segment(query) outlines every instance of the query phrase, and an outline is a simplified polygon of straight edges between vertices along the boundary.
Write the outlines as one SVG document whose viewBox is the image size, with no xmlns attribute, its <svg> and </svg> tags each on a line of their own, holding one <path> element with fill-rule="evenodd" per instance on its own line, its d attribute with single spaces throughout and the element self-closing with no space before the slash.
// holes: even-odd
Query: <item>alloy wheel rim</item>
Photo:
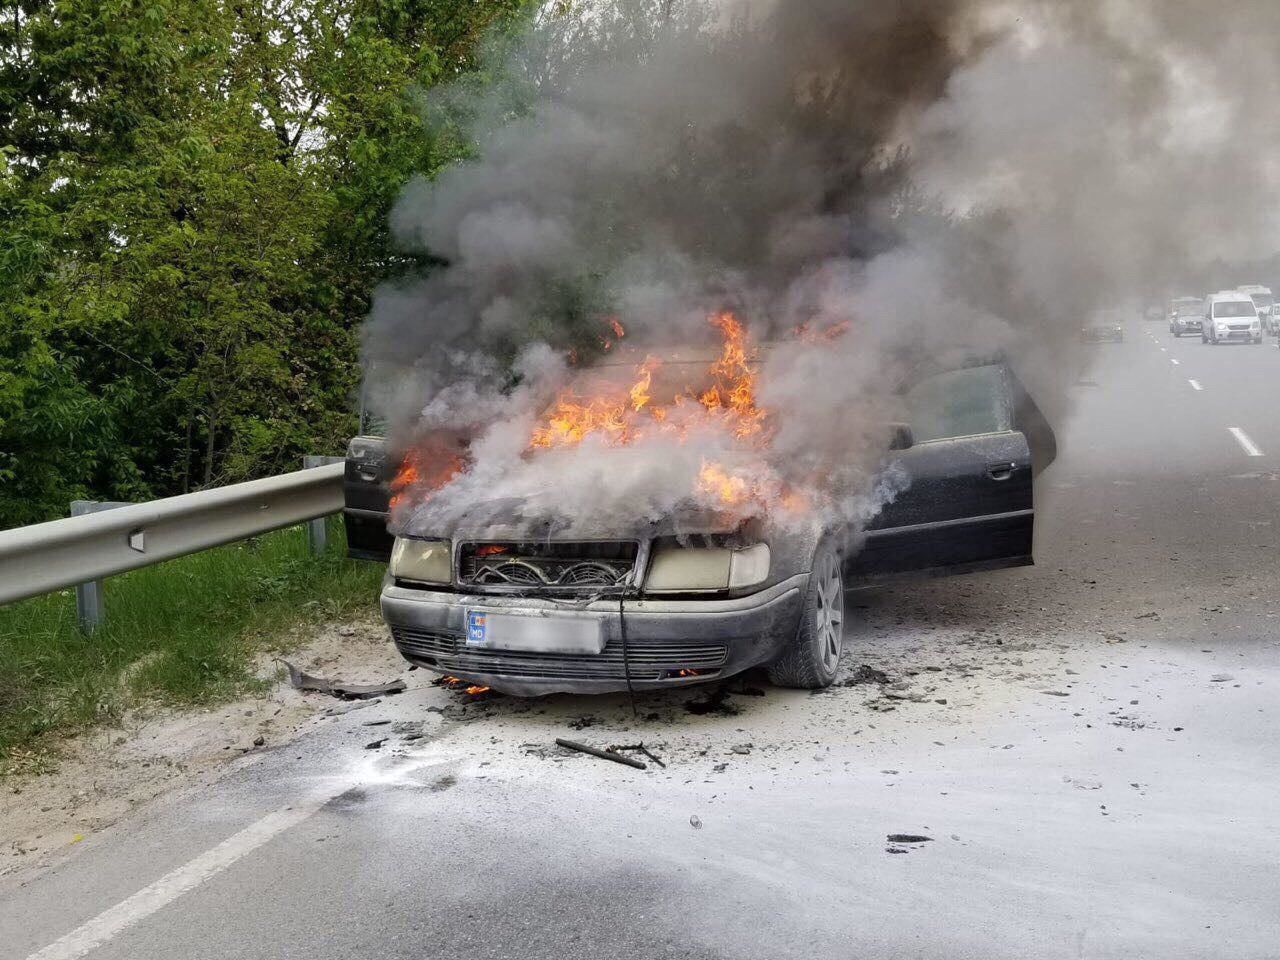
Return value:
<svg viewBox="0 0 1280 960">
<path fill-rule="evenodd" d="M 838 665 L 842 642 L 844 602 L 842 578 L 838 560 L 828 555 L 824 560 L 818 574 L 816 594 L 816 631 L 823 668 L 833 673 Z"/>
</svg>

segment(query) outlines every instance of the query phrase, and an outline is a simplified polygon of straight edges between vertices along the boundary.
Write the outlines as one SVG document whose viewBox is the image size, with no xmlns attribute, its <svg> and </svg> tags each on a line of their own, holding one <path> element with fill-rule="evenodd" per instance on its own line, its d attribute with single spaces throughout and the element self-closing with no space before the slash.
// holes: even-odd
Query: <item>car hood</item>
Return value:
<svg viewBox="0 0 1280 960">
<path fill-rule="evenodd" d="M 429 529 L 416 515 L 410 515 L 393 524 L 392 532 L 399 535 L 460 540 L 545 540 L 578 537 L 573 519 L 552 505 L 525 498 L 505 498 L 460 505 L 456 510 L 443 511 L 437 506 L 430 511 Z M 659 518 L 620 517 L 608 527 L 593 529 L 587 540 L 634 539 L 644 540 L 670 536 L 681 537 L 732 533 L 743 525 L 741 518 L 731 514 L 698 507 L 690 503 Z"/>
</svg>

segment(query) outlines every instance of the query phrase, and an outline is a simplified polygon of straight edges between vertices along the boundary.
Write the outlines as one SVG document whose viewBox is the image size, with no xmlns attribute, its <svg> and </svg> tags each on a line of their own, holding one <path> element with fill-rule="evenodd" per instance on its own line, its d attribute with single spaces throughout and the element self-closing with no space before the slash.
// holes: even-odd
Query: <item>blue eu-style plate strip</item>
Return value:
<svg viewBox="0 0 1280 960">
<path fill-rule="evenodd" d="M 484 612 L 478 611 L 467 611 L 467 645 L 483 645 L 486 641 L 486 616 Z"/>
</svg>

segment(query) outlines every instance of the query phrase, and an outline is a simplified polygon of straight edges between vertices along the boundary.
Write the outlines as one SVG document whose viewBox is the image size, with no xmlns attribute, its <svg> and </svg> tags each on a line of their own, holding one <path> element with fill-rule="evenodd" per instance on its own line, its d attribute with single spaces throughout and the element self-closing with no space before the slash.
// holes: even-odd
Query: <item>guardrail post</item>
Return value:
<svg viewBox="0 0 1280 960">
<path fill-rule="evenodd" d="M 321 517 L 307 522 L 306 526 L 309 549 L 311 554 L 318 555 L 324 553 L 327 543 L 326 518 Z M 311 455 L 303 455 L 303 469 L 309 469 L 344 462 L 344 458 L 327 456 Z"/>
<path fill-rule="evenodd" d="M 83 633 L 92 633 L 100 626 L 105 618 L 105 604 L 101 579 L 75 585 L 77 625 Z M 82 516 L 127 505 L 123 503 L 106 503 L 95 501 L 76 500 L 70 503 L 70 513 L 72 517 Z"/>
</svg>

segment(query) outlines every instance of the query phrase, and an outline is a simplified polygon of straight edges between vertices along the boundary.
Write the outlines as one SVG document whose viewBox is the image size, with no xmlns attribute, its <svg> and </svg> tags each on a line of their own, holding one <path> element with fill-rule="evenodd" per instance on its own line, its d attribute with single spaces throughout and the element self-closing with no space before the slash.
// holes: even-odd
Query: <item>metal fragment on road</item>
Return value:
<svg viewBox="0 0 1280 960">
<path fill-rule="evenodd" d="M 302 671 L 286 660 L 278 659 L 288 670 L 290 683 L 293 688 L 306 692 L 320 692 L 345 700 L 364 699 L 403 692 L 407 687 L 402 678 L 386 683 L 369 685 L 353 684 L 312 676 Z"/>
<path fill-rule="evenodd" d="M 595 757 L 608 760 L 642 770 L 648 769 L 646 764 L 633 758 L 605 750 L 601 750 L 578 742 L 556 737 L 556 744 L 564 748 L 588 754 Z"/>
</svg>

